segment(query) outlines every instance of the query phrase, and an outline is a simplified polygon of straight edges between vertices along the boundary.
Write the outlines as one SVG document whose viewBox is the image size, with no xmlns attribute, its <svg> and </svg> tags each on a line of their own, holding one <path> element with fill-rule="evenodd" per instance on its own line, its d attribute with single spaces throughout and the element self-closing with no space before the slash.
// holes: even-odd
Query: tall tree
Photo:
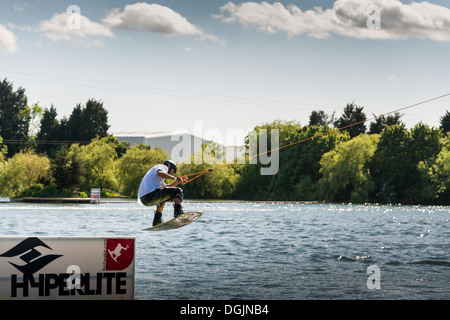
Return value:
<svg viewBox="0 0 450 320">
<path fill-rule="evenodd" d="M 109 128 L 108 121 L 108 111 L 103 107 L 103 103 L 93 99 L 89 99 L 86 103 L 85 107 L 82 107 L 80 103 L 74 108 L 66 124 L 66 139 L 69 141 L 74 141 L 87 142 L 97 137 L 102 138 L 107 136 L 107 132 Z"/>
<path fill-rule="evenodd" d="M 40 129 L 36 136 L 37 144 L 37 152 L 41 153 L 44 152 L 48 154 L 54 147 L 54 141 L 60 141 L 64 139 L 61 135 L 59 122 L 57 119 L 57 113 L 56 108 L 52 105 L 49 109 L 45 108 L 41 120 L 40 125 Z"/>
<path fill-rule="evenodd" d="M 7 145 L 6 147 L 3 143 L 3 140 L 1 136 L 0 137 L 0 164 L 4 161 L 6 160 L 7 150 Z"/>
<path fill-rule="evenodd" d="M 338 131 L 326 134 L 330 130 L 328 126 L 322 127 L 314 125 L 302 127 L 300 124 L 294 121 L 276 121 L 255 127 L 254 133 L 258 133 L 262 129 L 266 129 L 269 135 L 273 129 L 279 129 L 279 147 L 284 146 L 301 141 L 306 141 L 279 151 L 279 168 L 275 175 L 261 175 L 260 170 L 262 166 L 260 161 L 256 164 L 248 164 L 240 171 L 241 177 L 236 187 L 236 194 L 238 198 L 249 200 L 313 200 L 315 196 L 317 180 L 319 179 L 320 160 L 323 154 L 331 150 L 340 143 L 349 139 L 348 133 Z M 246 139 L 247 150 L 249 146 L 249 138 Z M 272 141 L 268 135 L 267 142 Z M 258 150 L 258 152 L 262 152 L 266 150 Z M 319 138 L 310 139 L 316 136 Z M 259 135 L 258 140 L 262 138 Z M 260 156 L 256 158 L 260 160 Z"/>
<path fill-rule="evenodd" d="M 95 137 L 89 145 L 80 146 L 77 144 L 73 144 L 69 149 L 68 157 L 73 153 L 79 153 L 81 162 L 85 169 L 85 187 L 87 191 L 92 187 L 107 188 L 105 189 L 117 190 L 118 184 L 115 174 L 115 161 L 117 158 L 117 153 L 112 144 L 107 142 L 107 138 L 100 139 Z"/>
<path fill-rule="evenodd" d="M 430 200 L 429 193 L 423 191 L 429 189 L 430 180 L 425 179 L 418 168 L 418 164 L 422 162 L 424 167 L 429 167 L 434 161 L 442 146 L 440 130 L 419 123 L 408 132 L 403 126 L 388 126 L 382 131 L 379 143 L 372 162 L 371 172 L 378 189 L 378 200 L 382 202 L 405 203 L 421 203 Z"/>
<path fill-rule="evenodd" d="M 403 125 L 402 121 L 400 121 L 400 118 L 404 115 L 397 112 L 394 115 L 390 114 L 386 116 L 382 115 L 377 117 L 376 115 L 373 116 L 377 118 L 376 119 L 375 121 L 370 123 L 370 127 L 369 132 L 371 134 L 376 134 L 381 133 L 381 132 L 386 126 L 395 125 Z"/>
<path fill-rule="evenodd" d="M 8 196 L 12 197 L 20 195 L 24 191 L 30 188 L 34 185 L 40 182 L 51 180 L 50 161 L 46 156 L 40 156 L 28 151 L 25 153 L 21 152 L 17 153 L 7 161 L 0 164 L 0 194 L 4 196 Z"/>
<path fill-rule="evenodd" d="M 4 80 L 0 82 L 0 136 L 8 142 L 4 142 L 8 147 L 8 156 L 12 156 L 21 149 L 22 145 L 28 141 L 29 124 L 31 120 L 30 109 L 27 105 L 27 98 L 25 94 L 25 89 L 19 87 L 15 92 L 12 83 L 5 78 Z"/>
<path fill-rule="evenodd" d="M 378 191 L 377 195 L 378 201 L 385 203 L 397 203 L 402 201 L 405 188 L 408 182 L 408 176 L 413 169 L 409 165 L 408 158 L 409 160 L 408 150 L 404 143 L 409 139 L 408 131 L 403 126 L 396 125 L 386 127 L 382 132 L 372 161 L 370 170 Z"/>
<path fill-rule="evenodd" d="M 320 161 L 323 155 L 337 146 L 341 143 L 349 139 L 348 133 L 337 131 L 326 134 L 331 129 L 327 126 L 323 127 L 315 126 L 299 126 L 296 132 L 289 137 L 283 144 L 284 145 L 300 141 L 304 142 L 280 151 L 279 157 L 280 166 L 277 174 L 273 175 L 268 186 L 272 199 L 293 200 L 315 200 L 316 184 L 320 177 Z M 281 128 L 280 141 L 283 137 L 283 128 Z M 311 139 L 313 136 L 318 138 Z"/>
<path fill-rule="evenodd" d="M 450 202 L 450 145 L 443 147 L 440 152 L 437 156 L 434 162 L 430 163 L 420 162 L 419 165 L 419 169 L 426 175 L 427 175 L 431 182 L 430 196 L 435 199 L 435 203 L 439 204 L 448 205 Z M 446 139 L 450 139 L 450 134 L 448 134 Z"/>
<path fill-rule="evenodd" d="M 65 140 L 68 141 L 85 141 L 81 138 L 80 127 L 81 129 L 82 119 L 81 121 L 83 110 L 81 104 L 77 104 L 72 111 L 71 115 L 69 117 L 65 122 L 65 131 L 64 129 L 65 136 Z M 90 141 L 90 139 L 85 140 Z"/>
<path fill-rule="evenodd" d="M 331 116 L 326 114 L 325 111 L 321 110 L 315 110 L 313 111 L 312 111 L 310 116 L 309 119 L 309 125 L 315 125 L 323 127 L 333 124 L 335 122 L 334 115 L 334 111 Z"/>
<path fill-rule="evenodd" d="M 72 152 L 69 153 L 68 146 L 62 146 L 55 154 L 54 158 L 52 162 L 52 169 L 54 180 L 57 186 L 62 189 L 68 189 L 73 191 L 79 189 L 83 184 L 85 180 L 85 169 L 81 158 L 80 153 Z"/>
<path fill-rule="evenodd" d="M 103 106 L 103 102 L 101 102 L 91 99 L 87 101 L 85 108 L 82 111 L 80 132 L 82 139 L 91 140 L 96 137 L 102 138 L 107 136 L 107 133 L 109 128 L 108 121 L 108 114 L 107 110 Z"/>
<path fill-rule="evenodd" d="M 318 181 L 318 194 L 319 198 L 329 201 L 346 201 L 350 200 L 352 202 L 363 203 L 368 201 L 370 194 L 375 188 L 375 184 L 372 180 L 369 169 L 367 165 L 371 160 L 375 152 L 380 135 L 359 135 L 359 136 L 346 142 L 342 143 L 331 151 L 324 154 L 320 161 L 322 178 Z"/>
<path fill-rule="evenodd" d="M 444 134 L 448 132 L 450 132 L 450 112 L 448 111 L 446 111 L 445 115 L 440 118 L 440 128 L 443 130 Z"/>
<path fill-rule="evenodd" d="M 366 132 L 366 126 L 364 121 L 367 119 L 365 114 L 363 111 L 364 107 L 359 107 L 353 103 L 348 103 L 344 109 L 344 111 L 340 118 L 334 123 L 336 128 L 345 128 L 345 131 L 349 132 L 351 138 L 355 137 L 360 134 Z"/>
</svg>

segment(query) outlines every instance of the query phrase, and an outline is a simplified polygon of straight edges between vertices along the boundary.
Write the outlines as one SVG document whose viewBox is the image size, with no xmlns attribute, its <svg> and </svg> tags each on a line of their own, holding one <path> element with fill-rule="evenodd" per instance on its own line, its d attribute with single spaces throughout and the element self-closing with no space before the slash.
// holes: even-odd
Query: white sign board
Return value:
<svg viewBox="0 0 450 320">
<path fill-rule="evenodd" d="M 91 188 L 90 197 L 90 202 L 92 203 L 96 203 L 100 202 L 101 193 L 101 189 L 99 188 Z"/>
<path fill-rule="evenodd" d="M 135 263 L 135 237 L 0 237 L 0 299 L 130 299 L 134 299 Z"/>
</svg>

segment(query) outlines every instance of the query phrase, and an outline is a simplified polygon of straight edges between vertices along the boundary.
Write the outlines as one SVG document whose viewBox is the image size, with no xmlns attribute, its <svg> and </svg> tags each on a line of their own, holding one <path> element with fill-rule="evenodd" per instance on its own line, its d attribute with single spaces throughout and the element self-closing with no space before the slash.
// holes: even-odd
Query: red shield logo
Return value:
<svg viewBox="0 0 450 320">
<path fill-rule="evenodd" d="M 135 239 L 106 239 L 106 253 L 105 251 L 106 258 L 105 271 L 117 271 L 126 269 L 133 261 L 134 257 L 135 247 Z"/>
</svg>

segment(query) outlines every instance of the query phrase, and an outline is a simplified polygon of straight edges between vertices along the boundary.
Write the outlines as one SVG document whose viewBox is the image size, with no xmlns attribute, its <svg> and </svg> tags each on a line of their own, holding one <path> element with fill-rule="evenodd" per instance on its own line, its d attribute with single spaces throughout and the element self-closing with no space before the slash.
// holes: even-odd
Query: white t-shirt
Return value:
<svg viewBox="0 0 450 320">
<path fill-rule="evenodd" d="M 168 173 L 168 168 L 166 165 L 160 164 L 156 165 L 149 170 L 143 178 L 140 185 L 138 193 L 138 199 L 143 196 L 151 192 L 164 186 L 165 179 L 158 176 L 158 171 L 164 171 L 162 172 Z"/>
</svg>

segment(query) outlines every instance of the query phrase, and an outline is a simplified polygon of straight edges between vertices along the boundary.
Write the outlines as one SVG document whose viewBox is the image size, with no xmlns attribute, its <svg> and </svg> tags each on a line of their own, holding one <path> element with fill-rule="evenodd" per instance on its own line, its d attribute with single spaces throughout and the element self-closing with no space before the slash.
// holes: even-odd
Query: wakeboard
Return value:
<svg viewBox="0 0 450 320">
<path fill-rule="evenodd" d="M 203 213 L 201 212 L 184 212 L 184 213 L 175 218 L 161 224 L 151 227 L 142 230 L 145 231 L 158 231 L 169 230 L 179 228 L 187 225 L 198 219 Z"/>
</svg>

